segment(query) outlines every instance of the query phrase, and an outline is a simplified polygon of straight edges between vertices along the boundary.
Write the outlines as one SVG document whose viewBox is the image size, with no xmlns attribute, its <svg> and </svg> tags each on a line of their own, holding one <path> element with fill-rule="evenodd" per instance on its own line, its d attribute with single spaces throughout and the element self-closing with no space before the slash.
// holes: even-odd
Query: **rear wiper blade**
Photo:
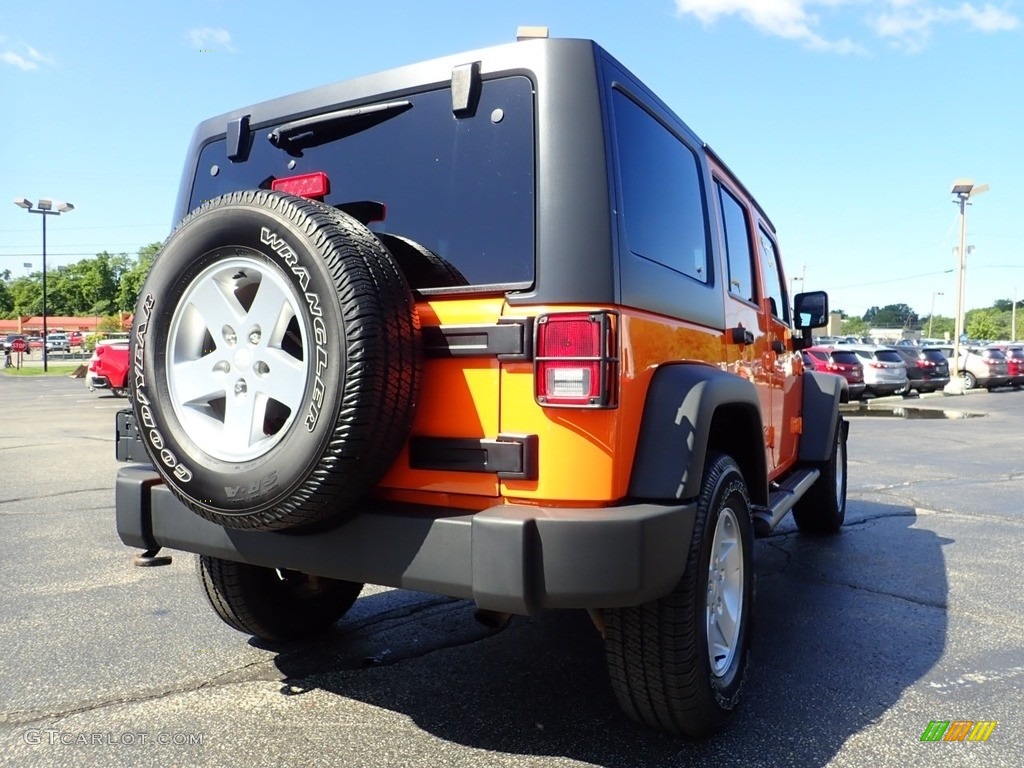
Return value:
<svg viewBox="0 0 1024 768">
<path fill-rule="evenodd" d="M 287 151 L 316 146 L 340 138 L 355 134 L 386 121 L 412 108 L 412 103 L 408 99 L 345 109 L 313 116 L 283 124 L 269 133 L 268 138 L 271 144 Z"/>
</svg>

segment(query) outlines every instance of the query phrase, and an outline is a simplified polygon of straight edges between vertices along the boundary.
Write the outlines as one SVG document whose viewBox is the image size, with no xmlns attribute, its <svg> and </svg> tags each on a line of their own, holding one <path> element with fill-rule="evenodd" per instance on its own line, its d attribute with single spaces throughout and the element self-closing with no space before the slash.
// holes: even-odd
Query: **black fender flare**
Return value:
<svg viewBox="0 0 1024 768">
<path fill-rule="evenodd" d="M 816 463 L 828 461 L 835 441 L 835 431 L 839 422 L 839 406 L 844 380 L 836 375 L 805 370 L 803 374 L 802 389 L 802 430 L 798 454 L 798 460 L 802 463 Z"/>
<path fill-rule="evenodd" d="M 692 499 L 698 496 L 709 444 L 728 453 L 741 465 L 752 501 L 757 504 L 767 503 L 767 471 L 760 403 L 756 388 L 750 380 L 704 364 L 677 363 L 658 367 L 648 389 L 628 491 L 631 497 L 647 499 Z M 743 451 L 730 450 L 729 445 L 738 446 L 737 434 L 711 436 L 711 429 L 717 413 L 747 434 L 742 439 Z"/>
</svg>

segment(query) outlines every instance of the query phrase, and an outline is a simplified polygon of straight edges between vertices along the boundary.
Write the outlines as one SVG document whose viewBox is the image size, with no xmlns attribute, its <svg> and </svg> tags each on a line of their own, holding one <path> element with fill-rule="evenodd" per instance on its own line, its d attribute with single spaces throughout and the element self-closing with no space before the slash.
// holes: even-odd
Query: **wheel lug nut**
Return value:
<svg viewBox="0 0 1024 768">
<path fill-rule="evenodd" d="M 239 379 L 236 383 L 234 389 L 236 396 L 244 397 L 247 392 L 247 385 L 244 379 Z"/>
<path fill-rule="evenodd" d="M 222 329 L 222 335 L 226 343 L 230 346 L 235 346 L 237 342 L 237 334 L 233 328 L 228 325 L 224 325 Z"/>
<path fill-rule="evenodd" d="M 266 376 L 270 371 L 269 365 L 265 361 L 260 360 L 255 362 L 253 368 L 255 373 L 260 376 Z"/>
<path fill-rule="evenodd" d="M 249 333 L 248 337 L 249 341 L 252 345 L 256 345 L 260 342 L 261 336 L 261 328 L 257 325 L 252 328 Z"/>
</svg>

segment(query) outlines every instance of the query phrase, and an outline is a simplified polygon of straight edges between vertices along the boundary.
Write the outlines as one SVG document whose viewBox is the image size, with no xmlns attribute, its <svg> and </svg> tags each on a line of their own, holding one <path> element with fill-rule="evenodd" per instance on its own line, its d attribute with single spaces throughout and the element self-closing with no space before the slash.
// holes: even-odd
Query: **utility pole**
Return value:
<svg viewBox="0 0 1024 768">
<path fill-rule="evenodd" d="M 963 393 L 963 380 L 961 375 L 959 358 L 961 338 L 964 333 L 964 305 L 965 262 L 967 253 L 966 238 L 966 210 L 969 199 L 988 190 L 989 184 L 977 185 L 970 179 L 962 179 L 954 182 L 951 192 L 957 199 L 953 202 L 959 204 L 960 234 L 960 243 L 958 251 L 958 276 L 955 327 L 952 362 L 954 367 L 951 372 L 950 383 L 951 390 L 959 393 Z"/>
<path fill-rule="evenodd" d="M 934 315 L 935 303 L 935 298 L 938 296 L 942 296 L 945 294 L 942 292 L 933 292 L 932 295 L 931 309 L 929 318 L 928 333 L 927 335 L 929 339 L 932 338 L 932 331 Z"/>
<path fill-rule="evenodd" d="M 1014 292 L 1014 296 L 1011 314 L 1011 341 L 1016 342 L 1016 321 L 1017 299 L 1017 289 L 1015 286 Z"/>
</svg>

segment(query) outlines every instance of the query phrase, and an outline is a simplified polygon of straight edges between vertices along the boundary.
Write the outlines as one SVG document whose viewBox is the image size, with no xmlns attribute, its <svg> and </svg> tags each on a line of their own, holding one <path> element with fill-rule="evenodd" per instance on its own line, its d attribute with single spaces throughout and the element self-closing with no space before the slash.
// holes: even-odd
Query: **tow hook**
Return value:
<svg viewBox="0 0 1024 768">
<path fill-rule="evenodd" d="M 158 555 L 160 548 L 158 548 L 145 551 L 133 557 L 133 565 L 140 567 L 152 567 L 168 565 L 172 564 L 172 556 L 168 555 Z"/>
</svg>

